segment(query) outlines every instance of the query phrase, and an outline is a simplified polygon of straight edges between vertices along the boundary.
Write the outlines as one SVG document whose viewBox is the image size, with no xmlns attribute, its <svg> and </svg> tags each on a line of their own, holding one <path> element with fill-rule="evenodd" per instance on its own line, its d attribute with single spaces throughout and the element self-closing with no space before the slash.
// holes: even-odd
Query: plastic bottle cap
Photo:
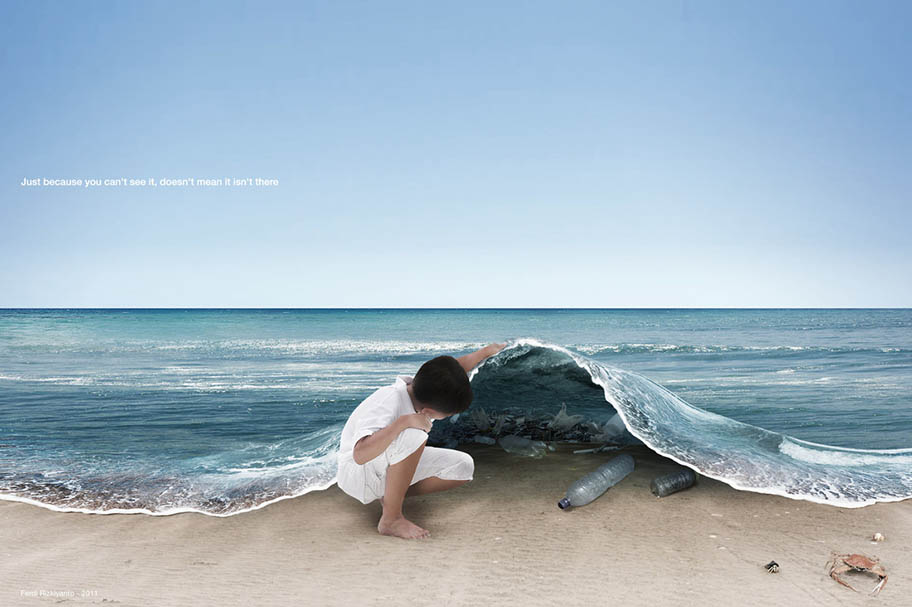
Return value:
<svg viewBox="0 0 912 607">
<path fill-rule="evenodd" d="M 569 499 L 565 497 L 561 499 L 558 503 L 558 505 L 561 509 L 565 509 L 571 505 Z"/>
</svg>

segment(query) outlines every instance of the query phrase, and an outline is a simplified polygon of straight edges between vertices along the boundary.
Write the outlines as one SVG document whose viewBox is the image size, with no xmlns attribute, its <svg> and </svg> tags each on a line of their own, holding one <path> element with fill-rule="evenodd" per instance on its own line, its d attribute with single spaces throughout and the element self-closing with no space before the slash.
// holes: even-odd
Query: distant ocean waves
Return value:
<svg viewBox="0 0 912 607">
<path fill-rule="evenodd" d="M 98 340 L 88 342 L 81 340 L 48 342 L 44 340 L 31 342 L 21 340 L 15 344 L 15 350 L 22 352 L 35 351 L 43 353 L 102 353 L 182 352 L 213 355 L 217 358 L 230 358 L 235 356 L 259 353 L 269 357 L 284 354 L 299 356 L 329 356 L 368 357 L 376 355 L 401 356 L 417 354 L 450 353 L 483 347 L 486 343 L 449 341 L 439 342 L 422 342 L 386 340 L 302 340 L 276 338 L 272 339 L 235 339 L 201 340 L 188 339 L 172 340 L 165 339 L 131 340 L 113 339 L 107 342 Z"/>
<path fill-rule="evenodd" d="M 101 353 L 182 352 L 214 355 L 218 358 L 261 353 L 267 357 L 284 354 L 308 357 L 369 357 L 378 355 L 395 356 L 446 354 L 476 349 L 484 346 L 488 342 L 471 342 L 459 341 L 425 342 L 382 340 L 320 340 L 268 339 L 174 340 L 151 339 L 126 341 L 120 340 L 84 342 L 80 341 L 50 343 L 43 341 L 16 343 L 15 348 L 19 352 L 38 351 L 44 353 Z M 846 346 L 685 344 L 661 343 L 576 343 L 563 345 L 587 355 L 657 353 L 780 353 L 784 355 L 807 353 L 910 353 L 912 349 L 896 347 Z"/>
</svg>

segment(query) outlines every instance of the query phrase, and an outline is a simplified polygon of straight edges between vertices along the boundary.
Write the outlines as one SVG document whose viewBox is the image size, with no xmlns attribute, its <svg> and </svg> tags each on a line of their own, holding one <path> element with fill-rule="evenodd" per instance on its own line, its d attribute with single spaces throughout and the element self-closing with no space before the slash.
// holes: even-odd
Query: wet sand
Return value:
<svg viewBox="0 0 912 607">
<path fill-rule="evenodd" d="M 571 482 L 610 458 L 611 454 L 571 454 L 586 445 L 566 445 L 538 460 L 507 454 L 496 446 L 463 446 L 476 460 L 475 480 L 452 491 L 406 498 L 404 515 L 432 532 L 427 540 L 405 540 L 377 535 L 380 502 L 364 506 L 335 487 L 272 504 L 262 509 L 225 518 L 188 513 L 164 517 L 62 513 L 21 503 L 0 501 L 0 605 L 78 604 L 138 605 L 512 605 L 605 604 L 642 605 L 810 605 L 912 605 L 912 500 L 849 510 L 736 490 L 702 476 L 694 488 L 659 500 L 648 491 L 650 479 L 675 465 L 645 450 L 633 450 L 638 469 L 622 483 L 586 507 L 562 511 L 555 505 Z M 864 553 L 879 556 L 890 577 L 876 600 L 842 587 L 828 577 L 824 566 L 831 551 Z M 864 592 L 873 587 L 873 577 L 849 576 Z M 768 574 L 762 566 L 773 559 L 781 565 L 780 574 Z M 887 541 L 874 545 L 868 540 L 874 532 L 884 533 Z"/>
</svg>

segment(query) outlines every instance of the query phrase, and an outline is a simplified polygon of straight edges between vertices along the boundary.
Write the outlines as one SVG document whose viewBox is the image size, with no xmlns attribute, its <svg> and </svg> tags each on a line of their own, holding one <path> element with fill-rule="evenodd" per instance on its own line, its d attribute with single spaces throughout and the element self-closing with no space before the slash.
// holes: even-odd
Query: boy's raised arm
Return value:
<svg viewBox="0 0 912 607">
<path fill-rule="evenodd" d="M 456 359 L 464 369 L 468 373 L 485 359 L 497 353 L 505 347 L 506 343 L 493 343 L 474 352 L 467 354 Z"/>
</svg>

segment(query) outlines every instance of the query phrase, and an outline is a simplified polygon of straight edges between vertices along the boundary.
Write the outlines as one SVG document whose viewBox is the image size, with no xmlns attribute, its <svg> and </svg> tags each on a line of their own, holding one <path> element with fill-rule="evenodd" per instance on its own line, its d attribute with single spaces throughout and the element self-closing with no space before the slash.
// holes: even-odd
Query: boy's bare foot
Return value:
<svg viewBox="0 0 912 607">
<path fill-rule="evenodd" d="M 400 537 L 406 539 L 421 539 L 429 537 L 429 531 L 413 523 L 401 515 L 397 518 L 389 519 L 381 518 L 378 524 L 378 530 L 380 534 Z"/>
</svg>

